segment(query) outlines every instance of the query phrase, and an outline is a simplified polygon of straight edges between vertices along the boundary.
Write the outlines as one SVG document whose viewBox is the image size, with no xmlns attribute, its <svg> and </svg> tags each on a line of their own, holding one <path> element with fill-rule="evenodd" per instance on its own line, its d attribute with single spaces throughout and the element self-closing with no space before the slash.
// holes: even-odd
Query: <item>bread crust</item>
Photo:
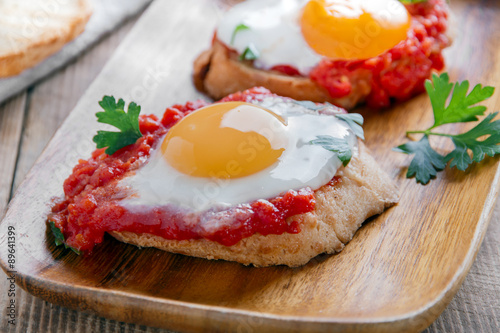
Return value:
<svg viewBox="0 0 500 333">
<path fill-rule="evenodd" d="M 168 240 L 158 236 L 147 234 L 137 234 L 129 232 L 111 232 L 112 236 L 121 241 L 143 247 L 155 247 L 166 251 L 210 259 L 222 259 L 257 266 L 284 265 L 293 267 L 305 264 L 312 258 L 322 253 L 332 253 L 341 251 L 347 242 L 351 240 L 357 230 L 368 217 L 381 213 L 385 208 L 393 205 L 400 199 L 396 187 L 391 180 L 381 169 L 369 154 L 366 147 L 360 142 L 359 155 L 353 158 L 347 167 L 340 169 L 337 173 L 340 181 L 334 186 L 327 185 L 315 191 L 316 205 L 315 211 L 290 217 L 287 221 L 299 221 L 301 232 L 297 234 L 265 235 L 255 234 L 242 240 L 233 246 L 226 246 L 206 239 L 190 240 Z"/>
<path fill-rule="evenodd" d="M 328 102 L 347 109 L 351 109 L 358 104 L 362 103 L 371 91 L 370 81 L 371 73 L 367 71 L 362 72 L 360 76 L 351 81 L 353 85 L 351 94 L 341 98 L 333 98 L 325 88 L 319 85 L 307 77 L 296 77 L 280 74 L 276 72 L 257 69 L 237 59 L 237 54 L 229 49 L 216 38 L 211 48 L 200 54 L 194 63 L 193 72 L 193 82 L 198 90 L 206 93 L 216 100 L 235 92 L 245 90 L 257 86 L 263 86 L 280 96 L 284 96 L 299 100 L 307 100 L 320 103 Z"/>
<path fill-rule="evenodd" d="M 53 54 L 59 51 L 66 44 L 82 33 L 92 13 L 92 9 L 88 0 L 76 0 L 77 4 L 70 4 L 77 7 L 74 15 L 67 17 L 56 15 L 46 18 L 50 21 L 51 19 L 63 21 L 66 19 L 67 23 L 62 29 L 55 29 L 49 23 L 36 28 L 43 29 L 36 37 L 32 38 L 26 43 L 27 38 L 20 35 L 13 35 L 8 32 L 3 34 L 4 42 L 10 44 L 10 49 L 6 52 L 0 53 L 0 77 L 7 77 L 19 74 L 23 71 L 36 65 Z M 9 8 L 3 8 L 8 12 Z M 59 4 L 61 7 L 65 4 Z M 33 20 L 37 19 L 34 16 Z"/>
</svg>

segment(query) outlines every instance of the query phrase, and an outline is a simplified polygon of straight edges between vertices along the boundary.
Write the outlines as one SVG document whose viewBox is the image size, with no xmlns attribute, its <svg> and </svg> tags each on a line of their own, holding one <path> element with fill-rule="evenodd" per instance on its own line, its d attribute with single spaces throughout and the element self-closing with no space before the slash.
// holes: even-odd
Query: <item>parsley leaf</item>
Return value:
<svg viewBox="0 0 500 333">
<path fill-rule="evenodd" d="M 428 136 L 424 135 L 420 141 L 406 143 L 393 149 L 394 151 L 409 154 L 415 154 L 415 155 L 408 168 L 406 176 L 409 178 L 416 176 L 416 181 L 425 185 L 433 178 L 436 176 L 437 172 L 442 170 L 446 167 L 445 157 L 441 155 L 432 149 L 429 143 Z"/>
<path fill-rule="evenodd" d="M 493 95 L 494 87 L 486 87 L 482 88 L 481 84 L 476 85 L 468 96 L 467 93 L 469 86 L 469 81 L 458 82 L 454 84 L 449 82 L 449 77 L 447 73 L 444 73 L 439 76 L 433 73 L 432 81 L 426 80 L 425 87 L 429 95 L 433 109 L 435 122 L 431 129 L 441 125 L 451 123 L 477 121 L 477 115 L 483 115 L 486 110 L 486 106 L 474 106 L 474 105 L 487 99 Z M 453 88 L 453 93 L 448 106 L 446 106 L 446 102 Z"/>
<path fill-rule="evenodd" d="M 251 45 L 250 43 L 241 55 L 240 54 L 239 60 L 253 60 L 257 59 L 260 55 L 259 51 L 258 51 L 253 43 L 251 43 Z"/>
<path fill-rule="evenodd" d="M 460 134 L 437 133 L 431 130 L 445 124 L 471 122 L 478 120 L 477 116 L 483 115 L 487 107 L 476 104 L 490 98 L 494 92 L 494 88 L 488 86 L 483 88 L 479 83 L 469 92 L 469 81 L 450 83 L 447 72 L 438 76 L 433 74 L 432 81 L 426 80 L 425 86 L 430 98 L 435 120 L 433 125 L 426 130 L 420 131 L 408 131 L 406 135 L 418 133 L 425 134 L 419 142 L 410 142 L 399 146 L 393 150 L 398 152 L 415 155 L 408 168 L 407 177 L 415 176 L 418 183 L 427 184 L 431 178 L 435 177 L 437 172 L 443 170 L 448 162 L 450 168 L 455 167 L 459 170 L 464 171 L 474 162 L 481 162 L 487 155 L 492 157 L 500 153 L 500 120 L 493 120 L 498 113 L 489 114 L 477 125 L 467 132 Z M 455 149 L 444 156 L 438 153 L 430 146 L 428 138 L 431 135 L 447 137 L 454 143 Z M 449 98 L 449 104 L 445 105 Z"/>
<path fill-rule="evenodd" d="M 323 104 L 321 103 L 315 103 L 311 101 L 301 101 L 293 100 L 293 104 L 294 103 L 310 110 L 314 111 L 318 111 L 325 108 L 325 106 L 328 106 L 332 104 L 328 103 L 328 102 Z"/>
<path fill-rule="evenodd" d="M 364 132 L 362 126 L 364 122 L 362 115 L 355 113 L 349 113 L 345 114 L 341 113 L 335 114 L 334 116 L 346 122 L 356 136 L 364 140 Z M 327 102 L 325 103 L 315 103 L 311 101 L 294 101 L 294 103 L 310 110 L 317 112 L 321 112 L 321 110 L 325 110 L 329 107 L 336 107 L 331 104 Z"/>
<path fill-rule="evenodd" d="M 55 222 L 51 221 L 49 221 L 49 222 L 51 229 L 52 232 L 55 238 L 55 242 L 56 246 L 60 246 L 60 245 L 64 244 L 64 236 L 61 231 L 60 229 L 55 226 Z"/>
<path fill-rule="evenodd" d="M 452 141 L 455 145 L 456 149 L 446 156 L 447 161 L 451 160 L 450 167 L 456 166 L 459 170 L 464 170 L 473 162 L 480 162 L 487 155 L 492 157 L 500 153 L 500 145 L 497 144 L 500 142 L 500 120 L 492 121 L 497 114 L 497 113 L 490 114 L 474 128 L 465 133 L 451 136 Z M 486 135 L 490 136 L 482 141 L 476 139 Z M 471 150 L 473 156 L 472 161 L 466 150 Z"/>
<path fill-rule="evenodd" d="M 446 154 L 445 161 L 449 162 L 451 159 L 450 168 L 457 167 L 457 169 L 464 171 L 472 162 L 469 154 L 467 150 L 467 146 L 463 143 L 459 141 L 456 142 L 452 139 L 455 145 L 455 149 L 447 155 Z"/>
<path fill-rule="evenodd" d="M 65 244 L 64 241 L 65 241 L 64 236 L 60 229 L 56 226 L 55 227 L 55 222 L 49 220 L 49 224 L 52 232 L 55 238 L 55 245 L 57 246 L 64 245 L 66 249 L 70 249 L 78 255 L 82 252 L 72 247 Z"/>
<path fill-rule="evenodd" d="M 110 155 L 122 148 L 136 142 L 138 138 L 142 137 L 139 127 L 139 122 L 138 120 L 141 107 L 132 101 L 128 107 L 128 112 L 124 112 L 125 102 L 120 98 L 117 103 L 114 97 L 110 96 L 104 96 L 102 101 L 98 103 L 105 111 L 96 113 L 99 122 L 111 125 L 119 129 L 121 132 L 103 131 L 98 131 L 96 135 L 93 137 L 93 141 L 97 144 L 97 148 L 101 148 L 108 147 L 105 152 L 106 154 Z"/>
<path fill-rule="evenodd" d="M 233 32 L 231 36 L 230 43 L 232 45 L 233 45 L 235 38 L 238 32 L 245 31 L 243 30 L 247 30 L 251 29 L 246 25 L 244 24 L 240 24 L 238 25 L 237 25 Z"/>
<path fill-rule="evenodd" d="M 363 117 L 359 114 L 353 113 L 350 113 L 346 114 L 336 114 L 335 116 L 340 119 L 346 122 L 352 130 L 356 136 L 364 140 L 364 132 L 362 126 L 364 121 Z"/>
<path fill-rule="evenodd" d="M 325 149 L 336 153 L 338 157 L 345 167 L 349 163 L 352 157 L 352 152 L 350 146 L 345 138 L 337 138 L 327 135 L 319 135 L 316 139 L 309 142 L 310 145 L 320 145 Z"/>
</svg>

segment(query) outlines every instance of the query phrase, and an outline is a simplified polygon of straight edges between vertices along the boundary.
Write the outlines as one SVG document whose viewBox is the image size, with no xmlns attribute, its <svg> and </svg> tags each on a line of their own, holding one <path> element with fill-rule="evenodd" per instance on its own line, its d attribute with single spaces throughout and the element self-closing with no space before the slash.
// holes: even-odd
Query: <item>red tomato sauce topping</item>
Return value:
<svg viewBox="0 0 500 333">
<path fill-rule="evenodd" d="M 111 155 L 105 154 L 104 149 L 96 149 L 88 160 L 80 160 L 64 183 L 64 197 L 55 199 L 48 220 L 54 222 L 64 235 L 66 244 L 80 251 L 91 252 L 95 245 L 101 243 L 106 232 L 115 231 L 127 231 L 140 234 L 146 233 L 172 240 L 207 239 L 228 246 L 234 245 L 242 239 L 257 233 L 262 235 L 300 232 L 300 224 L 296 221 L 287 222 L 286 219 L 295 215 L 313 211 L 315 207 L 314 192 L 309 187 L 296 191 L 290 190 L 275 198 L 258 200 L 245 204 L 241 204 L 225 209 L 213 209 L 199 213 L 181 209 L 172 205 L 134 208 L 132 212 L 120 204 L 120 200 L 127 196 L 127 191 L 118 186 L 119 180 L 132 173 L 146 163 L 151 152 L 171 126 L 188 114 L 208 104 L 201 100 L 167 108 L 161 120 L 153 115 L 141 115 L 139 120 L 142 137 L 134 144 L 123 148 Z M 221 101 L 255 101 L 274 94 L 263 88 L 254 88 L 243 92 L 237 93 L 226 97 Z"/>
</svg>

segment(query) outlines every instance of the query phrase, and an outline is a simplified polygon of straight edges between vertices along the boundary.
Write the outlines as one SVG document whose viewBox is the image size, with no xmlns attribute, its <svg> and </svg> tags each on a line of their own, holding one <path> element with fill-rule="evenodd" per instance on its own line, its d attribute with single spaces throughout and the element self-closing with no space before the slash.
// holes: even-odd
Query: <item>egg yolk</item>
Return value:
<svg viewBox="0 0 500 333">
<path fill-rule="evenodd" d="M 300 23 L 303 36 L 311 48 L 319 54 L 332 59 L 365 59 L 377 56 L 392 48 L 407 37 L 407 32 L 411 24 L 411 17 L 404 5 L 397 0 L 311 0 L 304 6 L 300 19 Z"/>
<path fill-rule="evenodd" d="M 252 104 L 240 102 L 225 102 L 211 105 L 200 109 L 185 117 L 169 130 L 161 146 L 163 156 L 169 164 L 180 172 L 195 177 L 235 178 L 247 176 L 260 171 L 276 163 L 285 149 L 283 138 L 283 130 L 286 126 L 284 119 L 270 111 Z"/>
</svg>

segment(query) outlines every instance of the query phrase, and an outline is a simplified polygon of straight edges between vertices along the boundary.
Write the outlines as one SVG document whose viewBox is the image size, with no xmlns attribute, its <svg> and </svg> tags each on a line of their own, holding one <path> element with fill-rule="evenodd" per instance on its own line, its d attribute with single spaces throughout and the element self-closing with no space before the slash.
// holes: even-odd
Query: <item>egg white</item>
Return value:
<svg viewBox="0 0 500 333">
<path fill-rule="evenodd" d="M 256 68 L 269 70 L 272 66 L 285 64 L 294 66 L 301 74 L 306 75 L 319 63 L 322 57 L 310 48 L 302 35 L 299 20 L 300 10 L 308 0 L 250 0 L 239 4 L 230 9 L 225 15 L 217 28 L 217 38 L 241 55 L 251 43 L 259 51 L 259 57 L 253 62 Z M 246 25 L 249 29 L 240 30 L 233 36 L 234 30 L 241 24 Z"/>
<path fill-rule="evenodd" d="M 347 138 L 354 157 L 357 153 L 357 138 L 344 121 L 330 115 L 319 114 L 293 102 L 276 97 L 270 97 L 257 104 L 283 116 L 288 123 L 285 129 L 281 129 L 274 141 L 286 148 L 277 162 L 267 168 L 249 176 L 229 179 L 194 177 L 179 172 L 166 161 L 159 146 L 152 152 L 148 163 L 131 176 L 122 180 L 120 186 L 126 188 L 131 195 L 120 203 L 129 209 L 144 206 L 161 206 L 171 204 L 194 211 L 200 211 L 212 208 L 226 207 L 274 197 L 291 189 L 296 190 L 307 187 L 317 189 L 330 181 L 342 164 L 336 154 L 319 146 L 308 144 L 319 135 L 328 135 L 338 138 Z M 263 128 L 260 132 L 268 138 L 277 129 L 272 124 Z M 249 144 L 245 149 L 248 155 L 258 154 L 258 148 Z M 237 166 L 228 164 L 227 173 L 237 172 Z"/>
</svg>

